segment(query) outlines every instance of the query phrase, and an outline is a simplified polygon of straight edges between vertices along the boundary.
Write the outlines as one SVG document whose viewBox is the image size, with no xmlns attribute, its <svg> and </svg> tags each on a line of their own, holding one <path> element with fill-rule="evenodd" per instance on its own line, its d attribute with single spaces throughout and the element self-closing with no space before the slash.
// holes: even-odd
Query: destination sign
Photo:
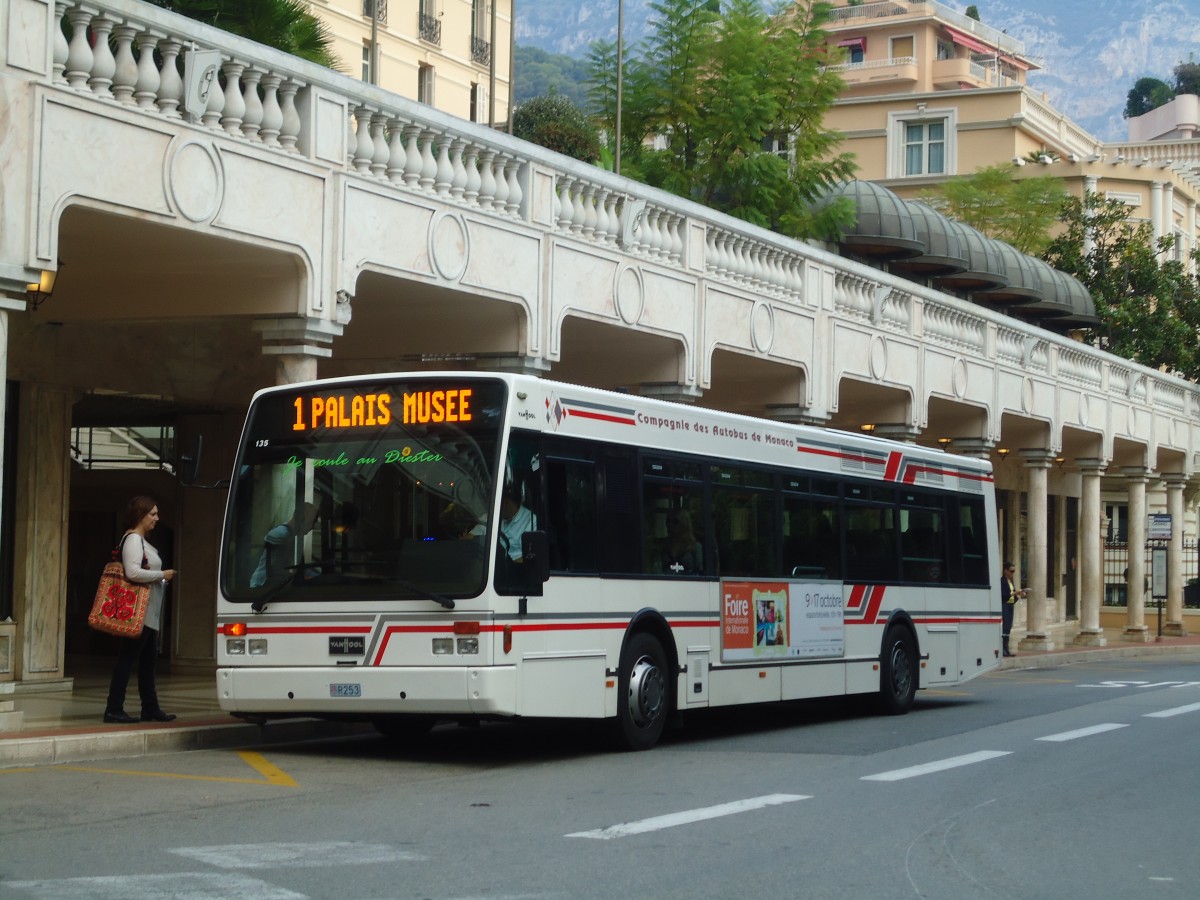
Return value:
<svg viewBox="0 0 1200 900">
<path fill-rule="evenodd" d="M 317 430 L 350 429 L 367 431 L 384 429 L 398 420 L 402 425 L 427 424 L 468 423 L 474 419 L 474 388 L 450 388 L 406 391 L 396 395 L 388 392 L 362 393 L 347 390 L 319 395 L 297 395 L 291 401 L 294 413 L 291 431 L 304 433 Z"/>
</svg>

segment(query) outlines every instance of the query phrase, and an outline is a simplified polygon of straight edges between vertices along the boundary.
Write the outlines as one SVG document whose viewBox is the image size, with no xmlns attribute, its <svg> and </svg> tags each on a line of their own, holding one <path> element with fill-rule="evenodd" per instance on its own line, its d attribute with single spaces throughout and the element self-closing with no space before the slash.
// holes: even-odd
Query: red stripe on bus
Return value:
<svg viewBox="0 0 1200 900">
<path fill-rule="evenodd" d="M 372 626 L 264 626 L 246 625 L 246 634 L 327 634 L 331 635 L 348 634 L 370 634 Z M 225 625 L 218 625 L 217 634 L 225 634 Z"/>
<path fill-rule="evenodd" d="M 631 417 L 624 417 L 613 415 L 582 410 L 574 408 L 567 408 L 567 411 L 570 416 L 579 417 L 626 425 L 635 425 L 635 420 Z"/>
<path fill-rule="evenodd" d="M 797 445 L 797 452 L 808 453 L 814 455 L 828 456 L 839 459 L 866 464 L 872 464 L 877 465 L 880 461 L 877 457 L 857 454 L 853 454 L 837 450 L 832 450 L 816 447 Z"/>
<path fill-rule="evenodd" d="M 622 621 L 611 622 L 586 622 L 523 624 L 511 625 L 512 631 L 533 632 L 603 630 L 626 629 L 629 623 Z M 400 633 L 431 633 L 436 632 L 453 633 L 453 623 L 431 626 L 423 625 L 393 625 L 386 628 L 382 636 L 379 648 L 370 665 L 379 665 L 391 636 Z M 671 628 L 713 628 L 720 627 L 720 621 L 669 621 Z M 489 633 L 501 632 L 506 626 L 501 624 L 481 625 L 481 632 Z"/>
<path fill-rule="evenodd" d="M 903 456 L 899 451 L 893 451 L 888 454 L 887 462 L 883 477 L 885 481 L 893 481 L 897 480 L 898 475 Z"/>
</svg>

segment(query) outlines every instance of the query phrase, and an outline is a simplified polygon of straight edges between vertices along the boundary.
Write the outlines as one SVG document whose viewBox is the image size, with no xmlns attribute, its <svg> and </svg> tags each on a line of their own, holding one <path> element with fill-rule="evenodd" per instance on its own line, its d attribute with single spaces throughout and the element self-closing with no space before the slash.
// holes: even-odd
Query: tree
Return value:
<svg viewBox="0 0 1200 900">
<path fill-rule="evenodd" d="M 588 163 L 597 161 L 600 156 L 600 140 L 596 129 L 581 110 L 567 98 L 552 92 L 523 103 L 515 108 L 513 116 L 513 135 Z"/>
<path fill-rule="evenodd" d="M 1174 93 L 1169 85 L 1158 79 L 1149 77 L 1139 78 L 1127 96 L 1127 101 L 1123 114 L 1124 118 L 1131 118 L 1143 115 L 1169 102 L 1174 97 Z"/>
<path fill-rule="evenodd" d="M 842 87 L 821 26 L 829 16 L 829 4 L 806 0 L 768 14 L 756 0 L 653 0 L 652 33 L 627 63 L 622 104 L 622 173 L 768 228 L 799 237 L 834 235 L 853 218 L 848 203 L 813 205 L 833 185 L 851 176 L 853 169 L 850 155 L 835 153 L 839 136 L 823 129 L 822 119 Z M 615 66 L 615 52 L 594 45 L 592 82 L 598 99 L 607 99 L 611 76 L 596 64 Z M 615 105 L 602 104 L 599 113 L 607 129 L 614 131 Z"/>
<path fill-rule="evenodd" d="M 952 178 L 924 196 L 944 213 L 975 228 L 991 237 L 1005 241 L 1021 252 L 1037 256 L 1049 246 L 1051 228 L 1058 221 L 1068 196 L 1060 178 L 1047 175 L 1014 179 L 1012 166 L 1003 164 L 979 169 L 974 174 Z"/>
<path fill-rule="evenodd" d="M 588 63 L 562 54 L 550 53 L 538 48 L 516 46 L 515 51 L 515 65 L 514 100 L 517 105 L 539 96 L 553 92 L 565 96 L 578 106 L 584 107 L 587 103 L 587 94 L 585 87 L 589 71 Z"/>
<path fill-rule="evenodd" d="M 1187 271 L 1186 262 L 1170 253 L 1175 239 L 1166 236 L 1155 244 L 1149 223 L 1132 223 L 1124 202 L 1088 192 L 1083 199 L 1071 198 L 1059 218 L 1065 229 L 1053 240 L 1044 257 L 1049 264 L 1078 278 L 1091 293 L 1101 324 L 1091 336 L 1102 349 L 1153 368 L 1162 368 L 1193 380 L 1200 378 L 1200 281 Z M 1200 252 L 1192 251 L 1193 272 L 1200 263 Z"/>
<path fill-rule="evenodd" d="M 339 62 L 330 49 L 332 38 L 326 26 L 310 13 L 302 0 L 149 0 L 154 4 L 229 32 L 333 69 L 339 68 Z"/>
<path fill-rule="evenodd" d="M 1175 95 L 1186 94 L 1200 94 L 1200 64 L 1192 62 L 1184 63 L 1180 62 L 1173 71 L 1174 79 L 1174 91 Z"/>
</svg>

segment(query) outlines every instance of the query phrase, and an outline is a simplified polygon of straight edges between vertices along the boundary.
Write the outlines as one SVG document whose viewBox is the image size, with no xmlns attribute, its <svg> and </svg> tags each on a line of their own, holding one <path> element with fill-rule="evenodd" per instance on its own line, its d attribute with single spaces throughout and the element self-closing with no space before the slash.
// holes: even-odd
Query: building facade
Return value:
<svg viewBox="0 0 1200 900">
<path fill-rule="evenodd" d="M 1181 259 L 1199 245 L 1200 143 L 1185 123 L 1197 119 L 1186 97 L 1175 101 L 1172 111 L 1156 111 L 1143 118 L 1160 124 L 1132 122 L 1130 141 L 1105 144 L 1084 131 L 1027 84 L 1028 73 L 1038 68 L 1019 40 L 932 0 L 891 0 L 854 4 L 839 0 L 828 28 L 830 44 L 841 49 L 846 61 L 838 66 L 847 86 L 825 121 L 827 126 L 846 135 L 843 148 L 855 154 L 860 177 L 883 185 L 902 197 L 912 198 L 949 177 L 971 174 L 982 166 L 1012 164 L 1016 178 L 1035 173 L 1057 175 L 1076 197 L 1088 190 L 1126 202 L 1131 218 L 1150 222 L 1155 236 L 1173 235 Z M 1183 127 L 1174 127 L 1175 110 Z"/>
<path fill-rule="evenodd" d="M 502 126 L 507 122 L 511 93 L 512 68 L 513 0 L 417 0 L 403 3 L 385 0 L 306 0 L 311 13 L 327 27 L 332 37 L 332 50 L 341 62 L 343 72 L 402 96 L 416 100 L 472 122 Z"/>
</svg>

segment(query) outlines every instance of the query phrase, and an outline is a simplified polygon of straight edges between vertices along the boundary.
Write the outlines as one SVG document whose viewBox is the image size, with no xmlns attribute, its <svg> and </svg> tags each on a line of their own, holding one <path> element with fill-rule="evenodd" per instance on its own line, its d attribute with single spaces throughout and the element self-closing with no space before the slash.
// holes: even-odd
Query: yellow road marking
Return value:
<svg viewBox="0 0 1200 900">
<path fill-rule="evenodd" d="M 297 782 L 277 767 L 267 761 L 265 757 L 258 753 L 249 751 L 237 751 L 239 756 L 249 765 L 265 777 L 269 783 L 289 787 L 298 787 Z"/>
<path fill-rule="evenodd" d="M 247 751 L 236 751 L 240 758 L 264 777 L 260 779 L 196 775 L 160 772 L 144 772 L 94 767 L 64 765 L 50 767 L 56 770 L 121 775 L 254 785 L 268 784 L 286 787 L 299 787 L 298 783 L 283 771 L 269 762 L 259 753 Z M 28 774 L 46 770 L 31 768 L 0 769 L 0 774 L 13 773 L 24 773 Z"/>
</svg>

